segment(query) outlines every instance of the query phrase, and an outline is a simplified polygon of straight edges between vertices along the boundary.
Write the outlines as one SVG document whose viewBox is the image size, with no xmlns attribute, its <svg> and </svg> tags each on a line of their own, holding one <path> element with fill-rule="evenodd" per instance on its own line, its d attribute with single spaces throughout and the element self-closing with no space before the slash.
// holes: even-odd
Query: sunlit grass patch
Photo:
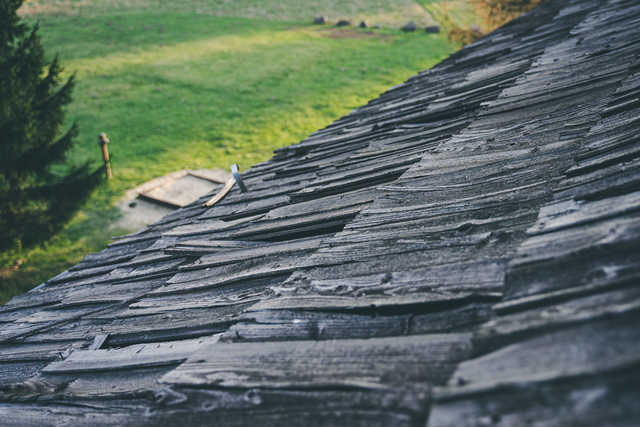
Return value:
<svg viewBox="0 0 640 427">
<path fill-rule="evenodd" d="M 309 22 L 316 16 L 324 16 L 334 22 L 340 19 L 350 19 L 356 24 L 363 20 L 376 24 L 396 27 L 410 21 L 414 21 L 420 25 L 432 23 L 430 16 L 413 0 L 317 0 L 311 1 L 289 0 L 176 0 L 172 1 L 160 0 L 29 0 L 23 6 L 20 11 L 23 16 L 95 16 L 112 14 L 116 12 L 125 13 L 184 13 L 208 15 L 224 17 L 242 17 L 260 20 Z"/>
<path fill-rule="evenodd" d="M 481 23 L 479 17 L 475 15 L 471 2 L 468 0 L 415 0 L 424 7 L 424 8 L 445 30 L 449 30 L 452 24 L 458 27 L 467 28 L 477 26 Z"/>
</svg>

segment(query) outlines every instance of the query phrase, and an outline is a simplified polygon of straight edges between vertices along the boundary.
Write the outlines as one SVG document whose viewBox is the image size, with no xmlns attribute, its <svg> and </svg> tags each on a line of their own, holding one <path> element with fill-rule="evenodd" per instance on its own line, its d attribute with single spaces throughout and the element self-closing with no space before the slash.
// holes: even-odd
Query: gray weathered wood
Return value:
<svg viewBox="0 0 640 427">
<path fill-rule="evenodd" d="M 360 340 L 307 341 L 252 343 L 213 343 L 199 351 L 178 367 L 163 377 L 161 381 L 168 384 L 201 386 L 210 385 L 221 387 L 311 388 L 348 386 L 361 387 L 376 387 L 384 384 L 415 383 L 439 384 L 446 380 L 458 361 L 468 357 L 471 350 L 469 334 L 442 334 Z"/>
<path fill-rule="evenodd" d="M 626 316 L 610 320 L 604 320 L 558 331 L 513 344 L 483 356 L 461 363 L 449 382 L 452 393 L 490 390 L 504 385 L 548 381 L 560 378 L 599 374 L 637 364 L 640 360 L 640 330 L 636 325 L 637 317 Z"/>
<path fill-rule="evenodd" d="M 521 385 L 514 387 L 504 387 L 487 394 L 474 394 L 452 398 L 438 398 L 431 409 L 428 427 L 485 427 L 489 425 L 501 427 L 530 427 L 532 422 L 541 425 L 557 427 L 570 426 L 600 427 L 604 426 L 629 427 L 637 426 L 640 421 L 640 412 L 637 404 L 640 394 L 636 385 L 639 379 L 636 368 L 621 371 L 611 376 L 568 378 L 562 381 Z"/>
<path fill-rule="evenodd" d="M 185 360 L 198 349 L 217 339 L 204 338 L 198 339 L 169 342 L 143 344 L 126 347 L 119 349 L 91 350 L 76 350 L 63 360 L 50 363 L 42 371 L 46 373 L 68 373 L 116 370 L 177 364 Z"/>
</svg>

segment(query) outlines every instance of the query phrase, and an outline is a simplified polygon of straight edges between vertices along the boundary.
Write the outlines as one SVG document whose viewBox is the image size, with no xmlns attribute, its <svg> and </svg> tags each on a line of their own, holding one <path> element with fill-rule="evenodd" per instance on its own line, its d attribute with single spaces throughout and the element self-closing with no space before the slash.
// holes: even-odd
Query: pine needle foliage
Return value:
<svg viewBox="0 0 640 427">
<path fill-rule="evenodd" d="M 482 19 L 484 30 L 488 32 L 500 27 L 520 15 L 533 9 L 541 4 L 545 0 L 471 0 L 475 13 Z"/>
<path fill-rule="evenodd" d="M 449 31 L 449 40 L 463 46 L 471 43 L 477 40 L 486 34 L 504 25 L 522 14 L 531 10 L 548 0 L 469 0 L 473 9 L 475 15 L 479 18 L 482 28 L 478 27 L 474 28 L 462 28 L 454 25 Z"/>
<path fill-rule="evenodd" d="M 76 124 L 63 131 L 64 107 L 71 102 L 71 94 L 74 84 L 74 76 L 63 82 L 60 75 L 62 70 L 57 57 L 48 62 L 38 34 L 38 24 L 31 28 L 18 18 L 17 11 L 23 0 L 0 0 L 0 249 L 32 245 L 46 239 L 62 227 L 101 179 L 99 171 L 91 172 L 88 164 L 71 167 L 60 167 L 77 134 Z"/>
</svg>

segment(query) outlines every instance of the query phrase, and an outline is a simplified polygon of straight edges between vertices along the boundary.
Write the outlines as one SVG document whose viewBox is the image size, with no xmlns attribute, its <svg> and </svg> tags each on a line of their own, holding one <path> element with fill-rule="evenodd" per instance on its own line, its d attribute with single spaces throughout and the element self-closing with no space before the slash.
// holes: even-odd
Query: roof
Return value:
<svg viewBox="0 0 640 427">
<path fill-rule="evenodd" d="M 0 309 L 0 417 L 6 425 L 260 425 L 571 426 L 640 425 L 639 390 L 640 222 L 640 6 L 636 0 L 559 0 L 546 3 L 294 145 L 277 150 L 273 158 L 242 174 L 249 193 L 235 188 L 214 207 L 203 207 L 209 195 L 135 234 L 118 239 L 105 249 Z"/>
</svg>

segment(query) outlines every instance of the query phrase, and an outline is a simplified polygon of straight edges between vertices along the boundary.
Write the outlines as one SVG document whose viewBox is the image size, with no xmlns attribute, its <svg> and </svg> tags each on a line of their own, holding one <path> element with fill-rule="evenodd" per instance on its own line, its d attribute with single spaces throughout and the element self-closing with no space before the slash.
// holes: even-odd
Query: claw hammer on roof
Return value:
<svg viewBox="0 0 640 427">
<path fill-rule="evenodd" d="M 243 181 L 240 175 L 238 165 L 233 163 L 231 166 L 231 170 L 233 177 L 228 180 L 220 191 L 209 200 L 202 205 L 206 207 L 210 207 L 214 205 L 225 197 L 235 184 L 238 184 L 238 186 L 243 193 L 247 192 L 248 190 Z"/>
</svg>

